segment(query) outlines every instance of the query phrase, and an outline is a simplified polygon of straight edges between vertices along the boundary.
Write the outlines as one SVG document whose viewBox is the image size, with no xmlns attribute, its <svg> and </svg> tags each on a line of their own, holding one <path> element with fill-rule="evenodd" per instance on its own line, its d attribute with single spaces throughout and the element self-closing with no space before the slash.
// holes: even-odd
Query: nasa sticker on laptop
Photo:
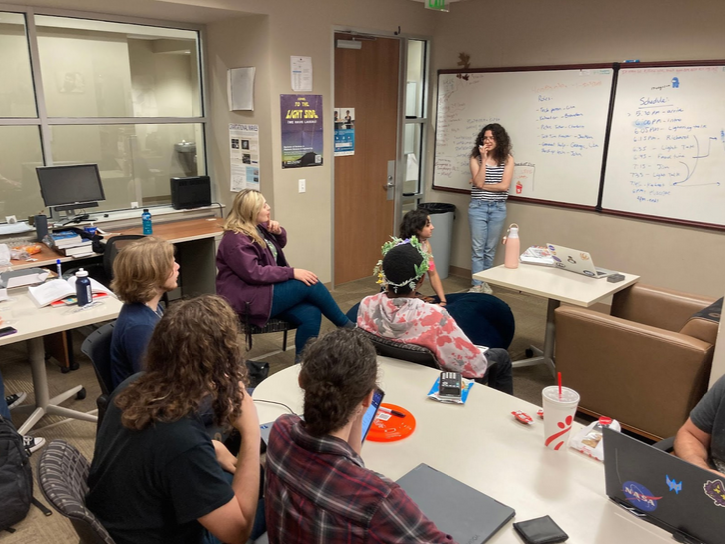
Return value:
<svg viewBox="0 0 725 544">
<path fill-rule="evenodd" d="M 626 499 L 630 502 L 631 505 L 645 512 L 651 512 L 656 510 L 658 503 L 656 502 L 663 497 L 654 497 L 650 490 L 636 482 L 628 481 L 623 484 L 622 489 Z"/>
</svg>

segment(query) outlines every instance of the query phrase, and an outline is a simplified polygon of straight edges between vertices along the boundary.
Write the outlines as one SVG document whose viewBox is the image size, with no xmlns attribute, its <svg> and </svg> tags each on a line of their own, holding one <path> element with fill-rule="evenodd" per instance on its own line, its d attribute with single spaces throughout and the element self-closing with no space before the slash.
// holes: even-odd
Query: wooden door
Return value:
<svg viewBox="0 0 725 544">
<path fill-rule="evenodd" d="M 361 39 L 362 49 L 335 49 L 335 108 L 351 108 L 355 108 L 355 155 L 335 157 L 335 225 L 334 242 L 335 284 L 341 284 L 372 275 L 373 268 L 380 258 L 380 247 L 394 232 L 394 200 L 387 200 L 388 162 L 396 160 L 397 140 L 400 41 L 395 38 Z M 350 39 L 349 35 L 336 35 L 336 39 Z"/>
</svg>

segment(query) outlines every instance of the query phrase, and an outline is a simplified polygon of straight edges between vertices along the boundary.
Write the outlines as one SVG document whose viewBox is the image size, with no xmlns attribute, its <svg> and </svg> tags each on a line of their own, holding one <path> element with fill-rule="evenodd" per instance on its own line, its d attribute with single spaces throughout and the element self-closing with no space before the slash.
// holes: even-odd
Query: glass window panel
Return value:
<svg viewBox="0 0 725 544">
<path fill-rule="evenodd" d="M 25 26 L 24 15 L 12 13 L 0 12 L 0 75 L 0 117 L 37 117 L 37 113 L 30 64 L 30 58 Z"/>
<path fill-rule="evenodd" d="M 45 16 L 36 16 L 39 53 L 48 115 L 52 117 L 193 117 L 202 115 L 198 55 L 198 33 L 193 31 L 79 19 Z"/>
<path fill-rule="evenodd" d="M 423 116 L 423 96 L 425 72 L 425 41 L 413 40 L 408 40 L 408 56 L 406 86 L 406 118 L 419 118 Z"/>
<path fill-rule="evenodd" d="M 44 208 L 36 173 L 35 168 L 43 165 L 39 126 L 0 126 L 0 185 L 0 222 L 8 215 L 15 215 L 19 220 L 36 214 Z"/>
<path fill-rule="evenodd" d="M 170 178 L 202 175 L 206 173 L 202 124 L 137 124 L 133 125 L 56 125 L 52 127 L 52 151 L 54 164 L 95 163 L 99 165 L 106 200 L 100 203 L 100 210 L 111 210 L 129 208 L 131 202 L 138 202 L 140 206 L 146 206 L 170 203 Z"/>
<path fill-rule="evenodd" d="M 404 155 L 406 162 L 406 175 L 403 188 L 404 195 L 418 193 L 420 192 L 420 170 L 421 148 L 421 138 L 422 124 L 418 123 L 410 123 L 405 125 L 404 144 Z"/>
</svg>

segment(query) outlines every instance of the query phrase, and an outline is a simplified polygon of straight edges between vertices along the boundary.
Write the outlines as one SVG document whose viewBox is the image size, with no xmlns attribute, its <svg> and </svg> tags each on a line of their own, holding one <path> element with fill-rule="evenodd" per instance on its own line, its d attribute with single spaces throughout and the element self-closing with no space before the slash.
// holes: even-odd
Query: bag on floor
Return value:
<svg viewBox="0 0 725 544">
<path fill-rule="evenodd" d="M 32 471 L 28 454 L 24 448 L 23 439 L 10 421 L 0 416 L 0 530 L 7 530 L 12 532 L 11 527 L 24 519 L 28 513 L 33 497 L 33 484 Z"/>
</svg>

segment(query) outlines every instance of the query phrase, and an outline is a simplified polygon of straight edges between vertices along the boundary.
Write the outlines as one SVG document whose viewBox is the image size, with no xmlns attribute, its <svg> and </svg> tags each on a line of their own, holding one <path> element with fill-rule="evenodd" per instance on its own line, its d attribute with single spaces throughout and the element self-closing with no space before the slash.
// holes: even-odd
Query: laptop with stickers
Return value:
<svg viewBox="0 0 725 544">
<path fill-rule="evenodd" d="M 725 477 L 699 467 L 623 434 L 605 428 L 603 437 L 606 493 L 615 502 L 633 514 L 673 534 L 674 540 L 691 544 L 720 544 L 725 537 Z"/>
<path fill-rule="evenodd" d="M 608 277 L 618 272 L 596 267 L 593 262 L 591 255 L 587 252 L 564 247 L 564 246 L 548 243 L 546 245 L 553 259 L 556 267 L 562 269 L 597 279 Z"/>
</svg>

